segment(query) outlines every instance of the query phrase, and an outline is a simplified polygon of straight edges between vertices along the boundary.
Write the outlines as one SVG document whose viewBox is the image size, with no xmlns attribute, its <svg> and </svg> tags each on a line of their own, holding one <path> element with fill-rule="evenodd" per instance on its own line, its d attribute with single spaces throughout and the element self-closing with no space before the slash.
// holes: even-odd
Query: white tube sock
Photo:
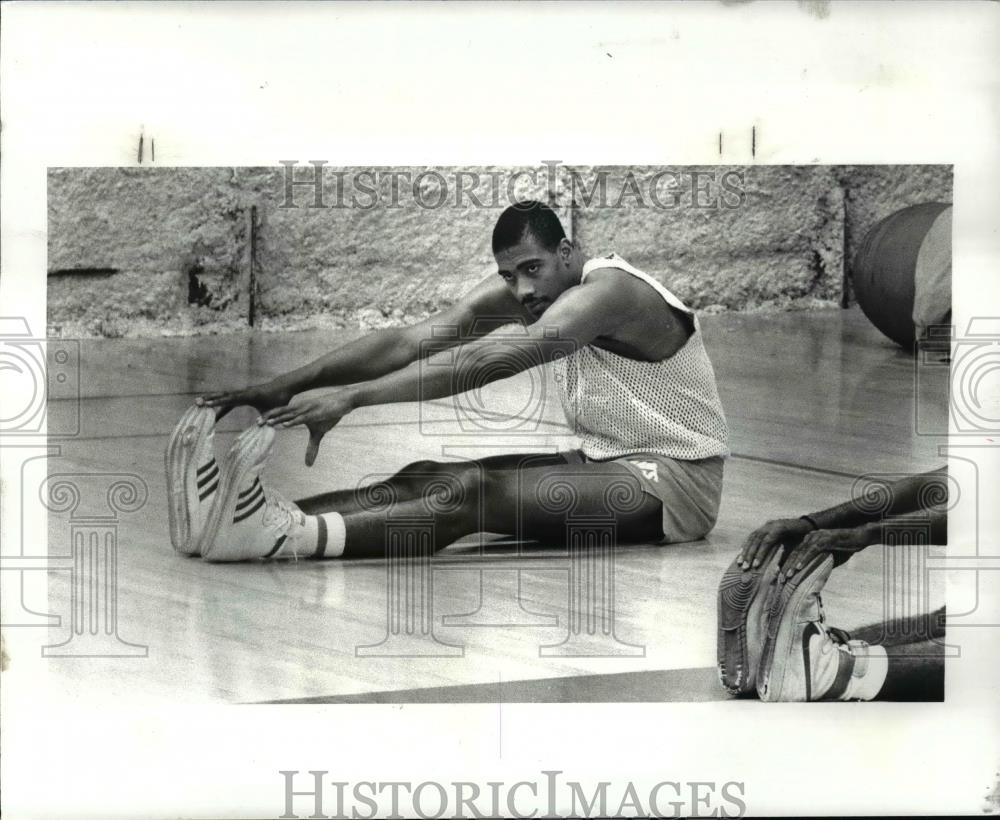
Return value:
<svg viewBox="0 0 1000 820">
<path fill-rule="evenodd" d="M 346 529 L 343 516 L 335 512 L 312 516 L 305 516 L 302 525 L 294 525 L 280 551 L 278 557 L 290 557 L 308 559 L 336 558 L 343 554 L 346 537 Z"/>
<path fill-rule="evenodd" d="M 324 556 L 328 558 L 340 557 L 344 552 L 346 540 L 346 527 L 344 518 L 340 513 L 332 512 L 315 516 L 322 521 L 326 531 L 326 542 Z"/>
<path fill-rule="evenodd" d="M 867 661 L 862 675 L 851 681 L 845 699 L 858 700 L 871 700 L 875 698 L 884 684 L 887 676 L 888 668 L 888 658 L 885 648 L 880 645 L 867 645 L 856 654 L 862 659 Z"/>
</svg>

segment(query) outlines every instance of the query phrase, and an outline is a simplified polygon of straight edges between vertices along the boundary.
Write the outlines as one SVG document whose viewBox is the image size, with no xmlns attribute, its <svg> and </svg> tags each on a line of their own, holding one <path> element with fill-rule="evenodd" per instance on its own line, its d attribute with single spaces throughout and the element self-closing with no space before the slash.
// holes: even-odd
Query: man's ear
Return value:
<svg viewBox="0 0 1000 820">
<path fill-rule="evenodd" d="M 563 237 L 560 241 L 559 247 L 560 257 L 564 263 L 568 263 L 572 254 L 574 247 L 572 241 L 567 237 Z"/>
</svg>

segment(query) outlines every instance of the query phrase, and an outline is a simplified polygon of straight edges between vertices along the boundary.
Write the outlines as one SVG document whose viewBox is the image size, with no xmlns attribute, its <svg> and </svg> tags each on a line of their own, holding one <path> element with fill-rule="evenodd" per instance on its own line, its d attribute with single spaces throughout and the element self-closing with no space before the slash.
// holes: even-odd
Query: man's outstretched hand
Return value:
<svg viewBox="0 0 1000 820">
<path fill-rule="evenodd" d="M 300 396 L 293 399 L 285 406 L 274 408 L 264 413 L 260 423 L 287 428 L 304 425 L 309 431 L 309 439 L 305 456 L 305 466 L 312 466 L 316 459 L 321 441 L 327 432 L 337 425 L 341 419 L 354 409 L 352 394 L 346 390 L 339 390 L 320 396 L 306 397 Z"/>
<path fill-rule="evenodd" d="M 834 566 L 839 566 L 845 562 L 855 553 L 878 541 L 873 528 L 867 525 L 857 527 L 838 529 L 823 529 L 809 532 L 794 549 L 787 553 L 782 563 L 781 572 L 786 579 L 801 569 L 816 555 L 823 553 L 831 554 L 834 559 Z"/>
<path fill-rule="evenodd" d="M 252 406 L 260 413 L 289 404 L 294 395 L 290 390 L 277 387 L 271 384 L 263 384 L 239 390 L 216 392 L 203 395 L 196 399 L 196 404 L 216 409 L 216 420 L 220 419 L 230 412 L 233 408 L 240 406 Z"/>
<path fill-rule="evenodd" d="M 744 570 L 761 566 L 769 559 L 774 549 L 779 549 L 783 546 L 787 549 L 797 546 L 807 534 L 813 530 L 811 524 L 802 519 L 776 519 L 768 522 L 751 533 L 745 541 L 736 559 Z"/>
<path fill-rule="evenodd" d="M 737 558 L 744 570 L 761 566 L 769 559 L 775 549 L 784 548 L 784 556 L 781 561 L 781 575 L 787 578 L 806 565 L 813 556 L 822 553 L 833 554 L 835 566 L 843 564 L 850 556 L 877 541 L 877 535 L 868 524 L 852 528 L 814 530 L 808 521 L 801 519 L 779 519 L 768 522 L 748 536 Z"/>
</svg>

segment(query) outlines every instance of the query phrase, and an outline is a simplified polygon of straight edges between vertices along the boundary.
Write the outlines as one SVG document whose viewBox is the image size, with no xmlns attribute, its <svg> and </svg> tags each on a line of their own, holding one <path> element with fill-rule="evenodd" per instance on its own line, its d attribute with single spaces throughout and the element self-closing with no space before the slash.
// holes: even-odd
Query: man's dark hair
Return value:
<svg viewBox="0 0 1000 820">
<path fill-rule="evenodd" d="M 548 206 L 538 201 L 526 200 L 514 204 L 505 209 L 498 219 L 492 235 L 492 248 L 494 253 L 510 248 L 518 244 L 528 231 L 548 251 L 555 251 L 566 234 L 556 213 Z"/>
</svg>

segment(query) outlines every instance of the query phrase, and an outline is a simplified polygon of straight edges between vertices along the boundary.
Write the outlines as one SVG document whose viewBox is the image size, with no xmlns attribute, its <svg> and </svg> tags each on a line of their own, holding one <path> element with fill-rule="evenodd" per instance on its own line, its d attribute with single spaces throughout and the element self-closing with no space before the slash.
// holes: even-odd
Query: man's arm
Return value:
<svg viewBox="0 0 1000 820">
<path fill-rule="evenodd" d="M 854 527 L 879 520 L 884 517 L 901 515 L 923 509 L 947 499 L 948 493 L 947 468 L 943 467 L 926 473 L 906 477 L 890 484 L 883 485 L 871 484 L 873 501 L 881 500 L 878 496 L 884 491 L 887 495 L 887 504 L 865 503 L 861 500 L 855 499 L 825 510 L 812 513 L 805 517 L 815 524 L 815 529 L 828 529 Z"/>
<path fill-rule="evenodd" d="M 399 371 L 358 386 L 354 395 L 354 407 L 400 402 L 424 401 L 456 394 L 499 380 L 568 355 L 591 342 L 598 336 L 614 332 L 628 316 L 628 293 L 609 280 L 603 279 L 568 289 L 554 302 L 540 319 L 525 328 L 524 335 L 494 332 L 481 339 L 464 344 L 456 351 L 436 353 L 422 363 L 414 363 Z"/>
<path fill-rule="evenodd" d="M 286 406 L 274 408 L 263 415 L 263 423 L 285 427 L 306 426 L 311 434 L 306 453 L 306 465 L 314 463 L 322 437 L 347 414 L 362 406 L 433 399 L 476 388 L 568 354 L 600 335 L 613 332 L 629 314 L 631 296 L 609 279 L 568 289 L 556 300 L 540 320 L 530 325 L 522 337 L 493 333 L 481 340 L 473 341 L 452 352 L 434 353 L 423 366 L 413 363 L 398 371 L 362 384 L 352 385 L 320 396 L 296 398 Z"/>
<path fill-rule="evenodd" d="M 460 343 L 464 339 L 473 338 L 488 331 L 490 319 L 513 320 L 521 309 L 504 284 L 493 275 L 482 281 L 454 305 L 414 325 L 376 331 L 365 335 L 299 368 L 263 384 L 236 391 L 224 391 L 205 395 L 200 402 L 220 410 L 220 416 L 239 404 L 251 404 L 261 411 L 287 405 L 296 394 L 322 387 L 332 387 L 369 381 L 406 367 L 425 352 L 424 342 L 433 338 L 436 351 Z M 445 328 L 447 333 L 434 332 Z"/>
<path fill-rule="evenodd" d="M 786 578 L 803 568 L 816 554 L 833 554 L 834 565 L 838 566 L 845 562 L 855 553 L 875 544 L 900 543 L 919 545 L 919 541 L 913 542 L 914 517 L 893 516 L 851 527 L 836 529 L 820 529 L 808 533 L 799 544 L 788 552 L 782 563 Z M 947 545 L 947 511 L 945 507 L 922 510 L 924 514 L 919 520 L 926 533 L 926 544 Z"/>
<path fill-rule="evenodd" d="M 895 518 L 909 513 L 929 511 L 930 536 L 933 543 L 947 543 L 947 514 L 932 508 L 946 501 L 948 496 L 947 466 L 926 473 L 907 477 L 885 486 L 886 504 L 863 503 L 856 499 L 795 519 L 779 519 L 768 522 L 748 536 L 737 559 L 747 568 L 760 566 L 777 546 L 786 547 L 786 564 L 793 550 L 806 549 L 795 556 L 795 565 L 802 562 L 798 559 L 818 551 L 837 551 L 846 554 L 876 543 L 884 543 L 894 526 Z"/>
</svg>

